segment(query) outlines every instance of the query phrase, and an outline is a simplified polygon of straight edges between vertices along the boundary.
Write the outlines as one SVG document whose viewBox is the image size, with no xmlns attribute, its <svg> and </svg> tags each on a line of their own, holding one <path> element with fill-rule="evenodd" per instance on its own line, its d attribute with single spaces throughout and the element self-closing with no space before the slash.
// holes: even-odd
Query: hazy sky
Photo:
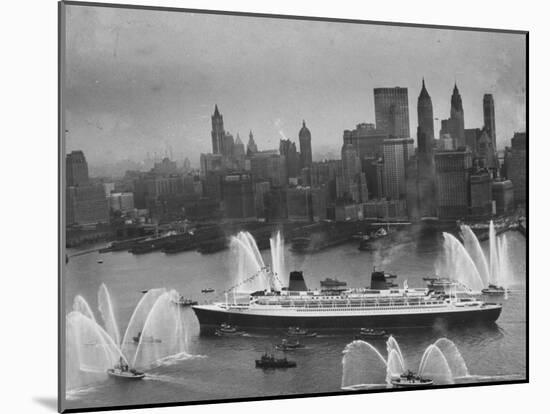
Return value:
<svg viewBox="0 0 550 414">
<path fill-rule="evenodd" d="M 259 149 L 277 148 L 281 136 L 296 140 L 303 118 L 312 132 L 313 153 L 340 152 L 343 129 L 353 129 L 359 122 L 374 122 L 373 87 L 407 86 L 409 95 L 410 129 L 414 139 L 417 125 L 416 104 L 423 76 L 432 99 L 435 118 L 449 118 L 451 92 L 456 79 L 463 101 L 466 128 L 482 126 L 482 99 L 484 93 L 492 93 L 495 99 L 497 146 L 508 145 L 513 132 L 525 129 L 525 44 L 523 35 L 258 18 L 75 6 L 67 6 L 66 105 L 67 150 L 82 149 L 91 164 L 126 159 L 142 160 L 147 152 L 163 152 L 170 145 L 175 155 L 187 155 L 196 166 L 200 152 L 211 152 L 211 115 L 216 102 L 224 117 L 225 129 L 246 142 L 249 130 L 253 130 Z M 437 135 L 441 122 L 435 121 Z"/>
</svg>

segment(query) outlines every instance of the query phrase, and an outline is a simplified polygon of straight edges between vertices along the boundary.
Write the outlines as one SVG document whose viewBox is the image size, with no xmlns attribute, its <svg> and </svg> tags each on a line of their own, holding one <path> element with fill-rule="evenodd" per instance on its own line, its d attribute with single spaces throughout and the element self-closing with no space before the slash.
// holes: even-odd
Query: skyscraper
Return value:
<svg viewBox="0 0 550 414">
<path fill-rule="evenodd" d="M 510 180 L 512 181 L 514 189 L 514 196 L 515 202 L 521 204 L 525 203 L 527 194 L 526 190 L 527 178 L 527 136 L 525 132 L 516 132 L 511 141 L 511 154 L 507 173 Z"/>
<path fill-rule="evenodd" d="M 494 102 L 492 94 L 485 94 L 483 98 L 483 109 L 484 127 L 488 134 L 492 142 L 492 147 L 496 152 L 496 138 L 495 117 L 495 113 Z"/>
<path fill-rule="evenodd" d="M 339 197 L 347 199 L 356 202 L 368 201 L 367 187 L 365 175 L 361 172 L 361 162 L 356 149 L 353 145 L 344 143 L 341 151 L 342 163 L 342 177 Z"/>
<path fill-rule="evenodd" d="M 222 138 L 221 143 L 220 150 L 221 154 L 225 156 L 226 157 L 231 158 L 233 154 L 234 139 L 232 135 L 229 133 L 225 132 L 225 133 Z"/>
<path fill-rule="evenodd" d="M 299 132 L 300 156 L 301 168 L 307 168 L 311 166 L 312 162 L 312 153 L 311 138 L 311 134 L 309 130 L 306 126 L 305 119 L 303 125 Z"/>
<path fill-rule="evenodd" d="M 280 140 L 280 144 L 279 149 L 280 155 L 284 156 L 286 164 L 287 174 L 289 178 L 293 177 L 295 178 L 299 176 L 300 169 L 299 166 L 300 162 L 298 152 L 297 152 L 295 143 L 288 139 L 286 140 Z"/>
<path fill-rule="evenodd" d="M 408 162 L 414 151 L 414 140 L 410 138 L 385 139 L 383 146 L 384 158 L 384 186 L 386 198 L 397 199 L 404 198 L 406 192 L 406 167 Z"/>
<path fill-rule="evenodd" d="M 212 151 L 214 154 L 218 154 L 222 152 L 223 141 L 225 137 L 225 133 L 224 129 L 223 118 L 218 109 L 217 105 L 215 105 L 215 109 L 214 113 L 211 118 L 212 122 L 212 129 L 211 133 L 212 139 Z"/>
<path fill-rule="evenodd" d="M 245 153 L 244 145 L 241 140 L 239 134 L 237 134 L 237 137 L 234 143 L 233 148 L 233 157 L 238 158 L 244 157 Z"/>
<path fill-rule="evenodd" d="M 382 157 L 382 147 L 383 141 L 389 137 L 387 133 L 376 128 L 374 124 L 368 123 L 362 123 L 357 125 L 354 130 L 345 130 L 343 134 L 343 139 L 345 144 L 352 144 L 356 149 L 360 158 L 363 159 L 366 157 Z"/>
<path fill-rule="evenodd" d="M 434 129 L 433 108 L 431 98 L 427 90 L 423 78 L 422 87 L 418 100 L 417 108 L 418 118 L 417 138 L 418 152 L 416 171 L 417 177 L 416 189 L 418 198 L 416 204 L 419 216 L 434 216 L 436 212 L 435 187 L 435 173 L 433 153 L 434 149 Z M 409 184 L 409 190 L 413 190 L 414 186 L 411 181 Z M 415 196 L 410 192 L 411 196 Z"/>
<path fill-rule="evenodd" d="M 486 216 L 490 214 L 492 209 L 492 178 L 490 173 L 486 170 L 480 170 L 470 175 L 470 215 L 475 216 Z"/>
<path fill-rule="evenodd" d="M 498 162 L 495 150 L 493 146 L 493 142 L 488 131 L 484 128 L 482 131 L 477 143 L 477 157 L 481 167 L 496 170 L 498 166 Z"/>
<path fill-rule="evenodd" d="M 341 152 L 343 173 L 346 181 L 350 181 L 355 175 L 361 172 L 361 163 L 357 151 L 353 145 L 349 144 L 343 144 Z"/>
<path fill-rule="evenodd" d="M 469 212 L 470 198 L 469 184 L 470 180 L 470 173 L 472 165 L 472 153 L 468 150 L 462 151 L 451 151 L 439 152 L 435 154 L 436 183 L 438 202 L 438 214 L 439 218 L 462 218 L 467 216 Z"/>
<path fill-rule="evenodd" d="M 268 150 L 255 153 L 249 156 L 250 164 L 250 170 L 252 178 L 255 182 L 264 181 L 269 181 L 272 187 L 282 187 L 287 185 L 288 181 L 285 157 L 277 153 L 277 150 Z"/>
<path fill-rule="evenodd" d="M 85 157 L 82 151 L 78 150 L 77 151 L 73 151 L 66 156 L 66 186 L 76 186 L 88 184 L 89 179 L 88 172 L 88 165 Z"/>
<path fill-rule="evenodd" d="M 233 148 L 233 152 L 232 156 L 235 167 L 239 169 L 243 169 L 244 167 L 246 154 L 244 145 L 240 138 L 239 134 L 237 134 L 237 137 L 234 143 Z"/>
<path fill-rule="evenodd" d="M 393 88 L 375 88 L 374 91 L 375 116 L 377 129 L 385 131 L 390 137 L 399 138 L 410 138 L 409 120 L 408 99 L 408 92 L 407 88 L 397 87 Z"/>
<path fill-rule="evenodd" d="M 433 153 L 434 141 L 434 129 L 433 108 L 431 98 L 426 88 L 424 78 L 422 81 L 422 88 L 419 96 L 417 105 L 418 121 L 418 131 L 417 129 L 418 137 L 418 152 L 424 154 L 429 154 Z"/>
<path fill-rule="evenodd" d="M 478 150 L 478 142 L 482 134 L 482 129 L 480 128 L 469 128 L 464 130 L 465 134 L 465 145 L 471 150 L 473 154 L 477 154 Z"/>
<path fill-rule="evenodd" d="M 67 154 L 66 159 L 66 225 L 81 224 L 109 223 L 109 213 L 107 200 L 104 188 L 102 184 L 95 184 L 89 180 L 87 161 L 82 151 L 78 150 Z"/>
<path fill-rule="evenodd" d="M 451 104 L 450 117 L 447 125 L 448 131 L 445 131 L 450 134 L 453 139 L 455 148 L 460 148 L 465 146 L 464 119 L 464 115 L 461 96 L 457 87 L 456 82 L 453 89 L 453 93 L 451 97 Z"/>
<path fill-rule="evenodd" d="M 249 139 L 247 145 L 247 155 L 250 155 L 258 152 L 258 148 L 254 140 L 253 134 L 251 130 L 249 134 Z"/>
<path fill-rule="evenodd" d="M 251 178 L 248 174 L 232 174 L 224 177 L 222 184 L 223 200 L 225 215 L 227 219 L 252 219 L 256 218 L 255 203 L 253 185 Z"/>
</svg>

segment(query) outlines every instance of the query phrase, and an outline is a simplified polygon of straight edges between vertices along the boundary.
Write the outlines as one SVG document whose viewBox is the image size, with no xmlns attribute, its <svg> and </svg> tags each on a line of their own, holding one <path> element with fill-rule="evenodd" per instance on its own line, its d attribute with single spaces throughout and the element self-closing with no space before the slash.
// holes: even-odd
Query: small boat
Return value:
<svg viewBox="0 0 550 414">
<path fill-rule="evenodd" d="M 204 293 L 211 293 L 215 291 L 215 289 L 211 288 L 204 288 L 206 289 L 202 289 L 201 292 Z"/>
<path fill-rule="evenodd" d="M 190 306 L 197 305 L 198 303 L 198 302 L 188 298 L 186 298 L 182 295 L 180 295 L 180 297 L 176 300 L 173 301 L 173 303 L 178 305 L 181 306 Z"/>
<path fill-rule="evenodd" d="M 355 339 L 372 338 L 385 338 L 389 336 L 389 334 L 384 330 L 380 330 L 368 328 L 361 328 L 359 334 L 355 336 Z"/>
<path fill-rule="evenodd" d="M 243 334 L 243 332 L 238 330 L 237 329 L 237 328 L 227 323 L 222 323 L 218 329 L 216 329 L 215 334 L 217 336 L 239 336 Z"/>
<path fill-rule="evenodd" d="M 343 281 L 339 281 L 338 279 L 326 278 L 320 282 L 321 287 L 326 287 L 330 288 L 339 287 L 343 287 L 347 286 L 347 282 Z"/>
<path fill-rule="evenodd" d="M 141 293 L 144 294 L 148 292 L 150 290 L 146 289 L 145 290 L 141 290 Z"/>
<path fill-rule="evenodd" d="M 409 370 L 398 377 L 391 379 L 391 384 L 396 387 L 417 387 L 428 386 L 433 385 L 433 380 L 426 378 L 420 376 Z"/>
<path fill-rule="evenodd" d="M 288 360 L 286 357 L 278 359 L 272 354 L 269 355 L 266 351 L 259 360 L 255 360 L 255 364 L 256 368 L 289 368 L 296 367 L 296 362 Z"/>
<path fill-rule="evenodd" d="M 282 339 L 281 344 L 276 344 L 275 347 L 276 349 L 284 352 L 291 351 L 298 349 L 305 348 L 305 345 L 300 343 L 297 339 L 295 342 L 293 342 L 289 343 L 286 339 Z"/>
<path fill-rule="evenodd" d="M 122 358 L 120 358 L 120 362 L 113 368 L 107 370 L 107 374 L 111 377 L 118 379 L 129 380 L 139 380 L 145 378 L 145 373 L 138 371 L 134 369 L 129 369 L 128 365 L 124 362 Z"/>
<path fill-rule="evenodd" d="M 138 343 L 141 341 L 143 343 L 160 343 L 163 342 L 159 339 L 155 338 L 152 336 L 143 336 L 142 338 L 142 332 L 139 332 L 137 336 L 133 337 L 133 342 L 137 344 Z"/>
<path fill-rule="evenodd" d="M 502 296 L 506 294 L 508 290 L 501 286 L 497 286 L 493 284 L 489 284 L 488 288 L 485 288 L 480 291 L 485 295 L 496 296 Z"/>
<path fill-rule="evenodd" d="M 318 334 L 314 332 L 309 332 L 308 330 L 299 328 L 300 327 L 289 327 L 287 333 L 287 335 L 292 336 L 299 336 L 314 337 Z"/>
</svg>

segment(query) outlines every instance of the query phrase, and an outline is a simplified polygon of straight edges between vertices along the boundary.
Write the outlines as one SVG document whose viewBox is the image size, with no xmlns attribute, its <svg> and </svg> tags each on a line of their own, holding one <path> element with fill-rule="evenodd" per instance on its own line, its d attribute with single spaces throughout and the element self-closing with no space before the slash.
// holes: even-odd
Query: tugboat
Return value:
<svg viewBox="0 0 550 414">
<path fill-rule="evenodd" d="M 291 351 L 298 349 L 305 348 L 305 345 L 300 343 L 297 339 L 295 342 L 289 343 L 286 339 L 282 339 L 281 344 L 276 344 L 275 347 L 276 349 L 284 352 Z"/>
<path fill-rule="evenodd" d="M 218 329 L 216 329 L 215 334 L 217 336 L 239 336 L 243 334 L 243 332 L 242 331 L 238 331 L 237 328 L 227 323 L 222 323 Z"/>
<path fill-rule="evenodd" d="M 121 356 L 119 363 L 112 368 L 107 370 L 107 374 L 111 377 L 118 379 L 127 380 L 139 380 L 145 378 L 145 373 L 138 371 L 134 369 L 129 369 L 127 362 L 126 364 Z"/>
<path fill-rule="evenodd" d="M 300 327 L 289 327 L 287 333 L 288 336 L 298 336 L 313 337 L 317 336 L 317 333 L 313 332 L 309 332 L 308 330 L 299 328 Z"/>
<path fill-rule="evenodd" d="M 359 334 L 355 336 L 355 340 L 356 339 L 372 338 L 370 339 L 378 338 L 387 338 L 389 335 L 387 331 L 368 328 L 361 328 Z"/>
<path fill-rule="evenodd" d="M 155 338 L 152 336 L 144 336 L 142 339 L 142 332 L 140 331 L 137 336 L 133 337 L 133 342 L 137 344 L 141 341 L 143 343 L 160 343 L 163 342 L 159 339 Z"/>
<path fill-rule="evenodd" d="M 482 294 L 492 296 L 502 296 L 506 294 L 508 290 L 501 286 L 497 286 L 493 284 L 489 284 L 488 288 L 485 288 L 481 290 Z"/>
<path fill-rule="evenodd" d="M 401 375 L 397 378 L 391 379 L 391 384 L 396 387 L 417 387 L 433 385 L 433 379 L 424 378 L 420 376 L 409 370 Z"/>
<path fill-rule="evenodd" d="M 182 295 L 180 295 L 178 299 L 173 301 L 173 303 L 177 305 L 186 307 L 187 306 L 191 306 L 196 305 L 199 303 L 189 298 L 186 298 Z"/>
<path fill-rule="evenodd" d="M 211 288 L 204 288 L 206 289 L 202 289 L 201 292 L 204 293 L 211 293 L 215 291 L 215 289 Z"/>
<path fill-rule="evenodd" d="M 273 354 L 268 354 L 267 352 L 262 355 L 261 360 L 255 360 L 255 364 L 256 368 L 264 368 L 262 369 L 271 368 L 289 368 L 296 367 L 296 361 L 290 361 L 285 357 L 280 359 L 276 358 Z"/>
</svg>

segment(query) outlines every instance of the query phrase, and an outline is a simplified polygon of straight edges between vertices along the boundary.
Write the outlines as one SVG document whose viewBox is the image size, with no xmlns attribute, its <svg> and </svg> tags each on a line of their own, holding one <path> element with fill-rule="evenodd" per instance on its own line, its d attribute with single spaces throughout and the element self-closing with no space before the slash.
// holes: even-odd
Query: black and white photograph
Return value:
<svg viewBox="0 0 550 414">
<path fill-rule="evenodd" d="M 441 26 L 299 16 L 68 2 L 59 2 L 60 318 L 60 411 L 70 411 L 352 394 L 423 390 L 427 399 L 439 388 L 528 382 L 528 31 Z"/>
</svg>

